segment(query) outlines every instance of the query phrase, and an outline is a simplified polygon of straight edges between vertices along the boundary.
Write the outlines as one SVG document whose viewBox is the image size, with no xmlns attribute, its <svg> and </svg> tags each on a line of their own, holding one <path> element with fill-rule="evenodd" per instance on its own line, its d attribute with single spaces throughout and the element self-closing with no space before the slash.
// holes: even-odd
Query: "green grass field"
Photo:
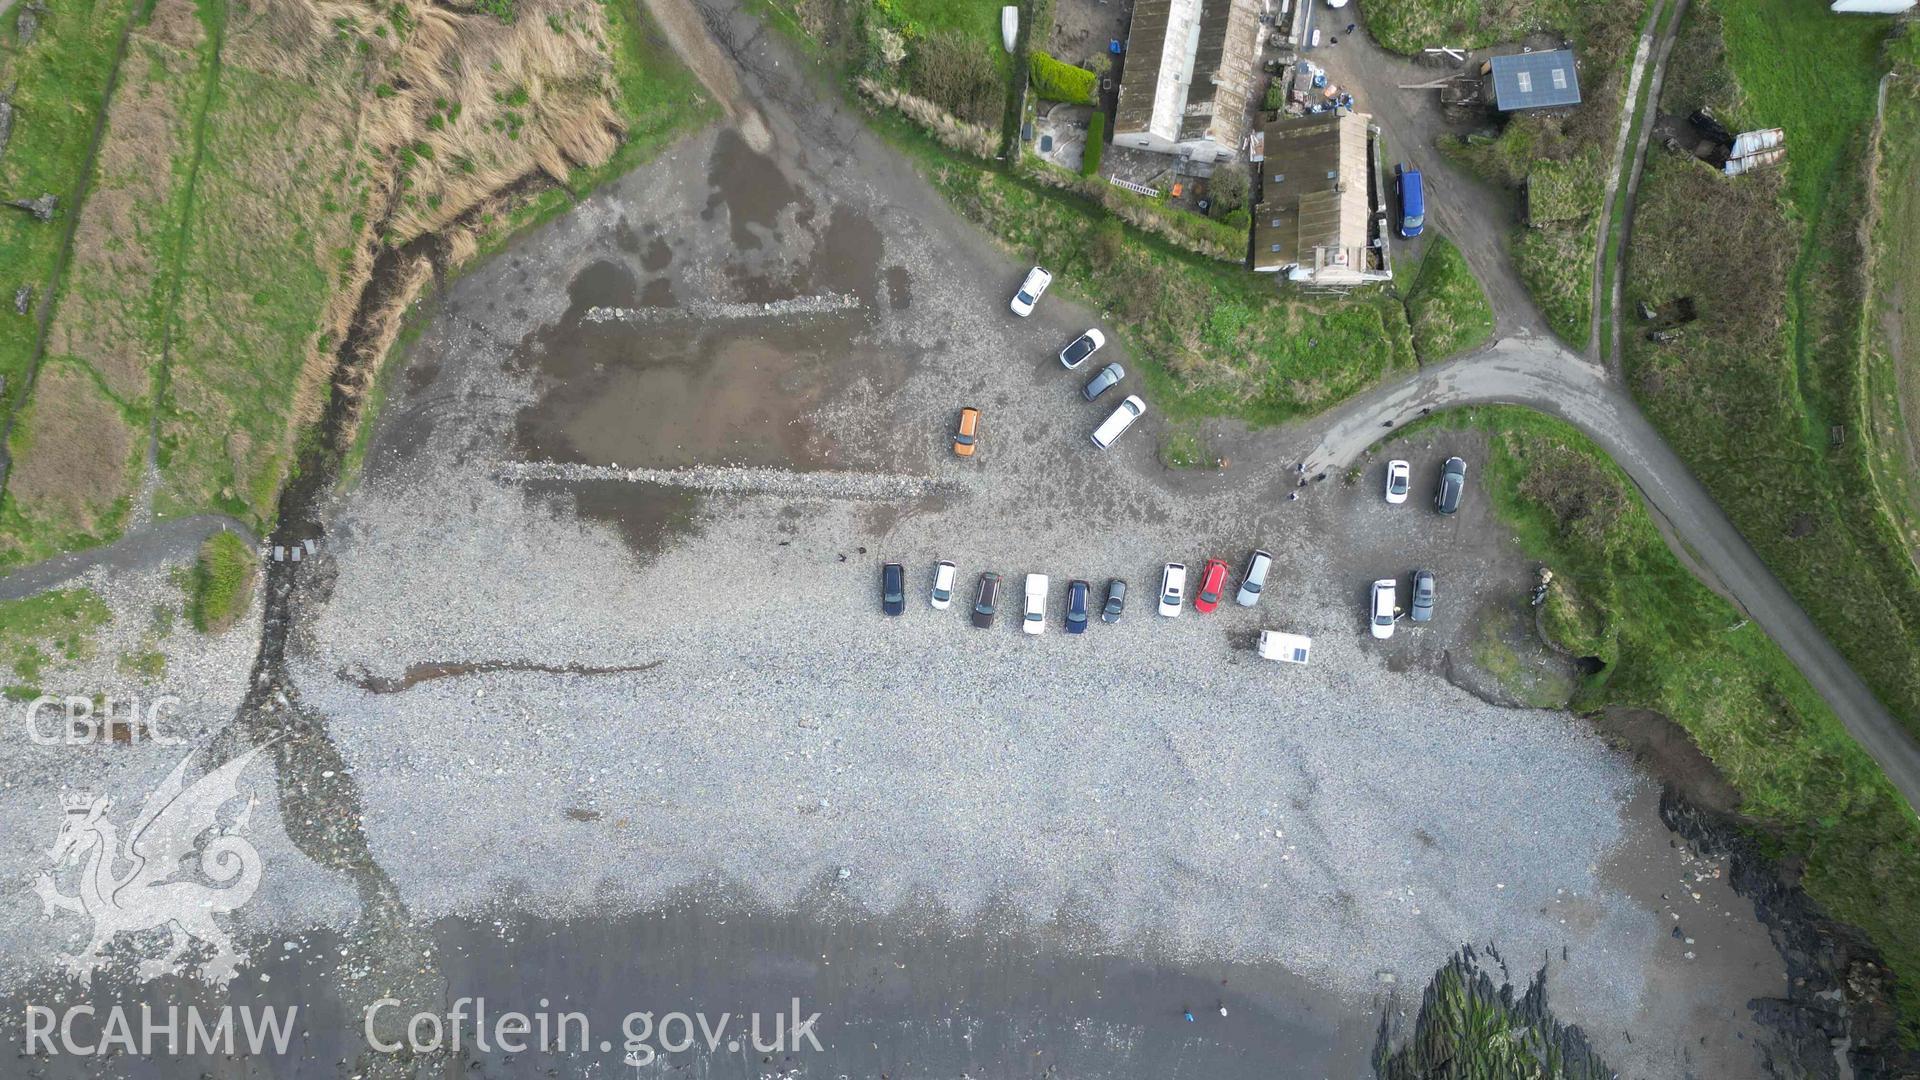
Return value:
<svg viewBox="0 0 1920 1080">
<path fill-rule="evenodd" d="M 1862 160 L 1886 19 L 1839 20 L 1838 25 L 1747 0 L 1705 0 L 1676 48 L 1674 63 L 1692 71 L 1721 62 L 1726 81 L 1705 75 L 1668 87 L 1664 110 L 1684 114 L 1700 103 L 1686 93 L 1725 103 L 1735 127 L 1786 126 L 1788 169 L 1727 179 L 1708 166 L 1662 152 L 1650 154 L 1629 255 L 1626 309 L 1691 297 L 1700 315 L 1672 344 L 1651 344 L 1633 315 L 1622 345 L 1629 381 L 1649 415 L 1817 623 L 1911 732 L 1920 728 L 1920 580 L 1872 473 L 1873 440 L 1862 433 L 1872 378 L 1864 355 L 1861 223 L 1867 213 Z M 1819 84 L 1817 90 L 1795 84 L 1795 76 Z"/>
<path fill-rule="evenodd" d="M 919 160 L 926 175 L 963 215 L 989 231 L 1020 256 L 1044 264 L 1055 274 L 1056 288 L 1085 300 L 1115 322 L 1151 390 L 1155 407 L 1177 419 L 1231 415 L 1255 424 L 1271 424 L 1324 409 L 1416 363 L 1403 305 L 1382 289 L 1345 298 L 1303 298 L 1278 291 L 1272 279 L 1185 252 L 1124 225 L 1088 202 L 953 155 L 904 122 L 883 122 L 882 129 Z"/>
<path fill-rule="evenodd" d="M 1422 364 L 1438 361 L 1483 344 L 1493 331 L 1493 314 L 1485 293 L 1457 248 L 1444 237 L 1436 235 L 1430 238 L 1405 299 L 1415 353 Z"/>
<path fill-rule="evenodd" d="M 87 205 L 77 221 L 58 296 L 53 299 L 40 379 L 31 406 L 19 409 L 9 445 L 16 463 L 0 519 L 0 563 L 30 561 L 69 548 L 106 542 L 119 535 L 139 487 L 166 346 L 166 328 L 177 289 L 182 228 L 199 159 L 199 122 L 212 78 L 218 35 L 186 6 L 172 5 L 141 21 L 128 42 L 88 188 Z M 202 17 L 222 9 L 209 5 Z"/>
<path fill-rule="evenodd" d="M 1439 415 L 1434 424 L 1486 431 L 1491 444 L 1485 484 L 1502 522 L 1512 527 L 1528 554 L 1552 568 L 1556 576 L 1547 626 L 1565 648 L 1601 659 L 1606 667 L 1576 691 L 1571 707 L 1583 711 L 1626 705 L 1661 712 L 1685 729 L 1742 796 L 1741 808 L 1776 855 L 1805 861 L 1805 888 L 1832 914 L 1865 930 L 1903 979 L 1903 1002 L 1912 1016 L 1920 994 L 1920 827 L 1903 800 L 1782 652 L 1765 634 L 1692 576 L 1669 551 L 1626 477 L 1600 450 L 1564 423 L 1519 408 L 1483 408 Z"/>
<path fill-rule="evenodd" d="M 0 165 L 0 188 L 10 199 L 54 193 L 61 205 L 54 221 L 44 224 L 11 209 L 0 215 L 0 264 L 10 271 L 6 300 L 10 305 L 15 282 L 34 285 L 37 305 L 45 303 L 85 165 L 87 151 L 104 104 L 106 79 L 128 18 L 137 5 L 124 0 L 79 0 L 47 6 L 32 44 L 20 47 L 15 29 L 25 5 L 15 5 L 0 24 L 0 87 L 14 87 L 15 127 Z M 7 383 L 0 405 L 11 410 L 24 389 L 39 320 L 14 317 L 10 311 L 0 322 L 0 375 Z"/>
</svg>

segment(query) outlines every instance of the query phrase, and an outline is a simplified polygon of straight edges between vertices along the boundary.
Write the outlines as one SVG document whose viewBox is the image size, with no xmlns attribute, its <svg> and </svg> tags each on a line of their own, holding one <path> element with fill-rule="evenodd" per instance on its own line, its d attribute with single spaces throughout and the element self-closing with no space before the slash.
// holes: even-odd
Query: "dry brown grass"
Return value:
<svg viewBox="0 0 1920 1080">
<path fill-rule="evenodd" d="M 193 55 L 146 40 L 138 33 L 122 68 L 122 84 L 109 109 L 107 131 L 98 153 L 95 185 L 75 232 L 67 289 L 51 327 L 49 352 L 88 364 L 122 403 L 145 404 L 152 388 L 152 366 L 158 361 L 161 328 L 153 317 L 155 295 L 165 289 L 162 261 L 178 230 L 166 213 L 176 182 L 173 163 L 183 148 L 191 106 Z M 181 0 L 171 0 L 160 8 L 178 9 Z"/>
<path fill-rule="evenodd" d="M 959 119 L 933 102 L 863 76 L 856 81 L 862 93 L 877 104 L 894 109 L 925 129 L 944 146 L 991 162 L 998 152 L 999 136 L 985 127 Z"/>
<path fill-rule="evenodd" d="M 58 534 L 95 536 L 117 526 L 127 507 L 122 497 L 130 489 L 136 466 L 136 446 L 145 447 L 141 436 L 83 368 L 61 361 L 51 361 L 40 371 L 29 412 L 19 420 L 14 436 L 15 464 L 7 485 L 15 509 L 26 518 L 44 523 Z"/>
</svg>

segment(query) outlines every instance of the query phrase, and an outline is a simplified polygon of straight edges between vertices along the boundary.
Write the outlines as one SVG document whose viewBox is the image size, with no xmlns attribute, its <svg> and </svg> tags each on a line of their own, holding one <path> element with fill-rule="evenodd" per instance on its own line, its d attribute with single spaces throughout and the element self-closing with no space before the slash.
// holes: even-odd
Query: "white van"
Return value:
<svg viewBox="0 0 1920 1080">
<path fill-rule="evenodd" d="M 1312 642 L 1309 636 L 1271 630 L 1261 630 L 1257 653 L 1263 658 L 1287 663 L 1308 664 Z"/>
<path fill-rule="evenodd" d="M 1129 395 L 1120 405 L 1091 435 L 1093 444 L 1104 450 L 1145 411 L 1144 401 L 1136 395 Z"/>
</svg>

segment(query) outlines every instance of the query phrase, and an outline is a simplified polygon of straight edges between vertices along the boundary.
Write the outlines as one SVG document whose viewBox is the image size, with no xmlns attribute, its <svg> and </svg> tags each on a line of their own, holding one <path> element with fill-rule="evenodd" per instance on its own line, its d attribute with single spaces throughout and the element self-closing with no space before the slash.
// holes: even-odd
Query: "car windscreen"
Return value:
<svg viewBox="0 0 1920 1080">
<path fill-rule="evenodd" d="M 1035 298 L 1024 289 L 1017 293 L 1017 299 L 1023 303 L 1030 305 L 1034 303 Z"/>
</svg>

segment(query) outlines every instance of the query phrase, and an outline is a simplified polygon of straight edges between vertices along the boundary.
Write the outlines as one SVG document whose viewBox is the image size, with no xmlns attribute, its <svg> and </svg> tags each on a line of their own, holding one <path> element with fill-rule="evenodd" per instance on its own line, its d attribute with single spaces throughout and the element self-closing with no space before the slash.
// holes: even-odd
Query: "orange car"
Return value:
<svg viewBox="0 0 1920 1080">
<path fill-rule="evenodd" d="M 977 408 L 969 406 L 960 411 L 957 429 L 954 436 L 953 449 L 957 456 L 968 457 L 974 455 L 980 416 L 980 412 Z"/>
</svg>

